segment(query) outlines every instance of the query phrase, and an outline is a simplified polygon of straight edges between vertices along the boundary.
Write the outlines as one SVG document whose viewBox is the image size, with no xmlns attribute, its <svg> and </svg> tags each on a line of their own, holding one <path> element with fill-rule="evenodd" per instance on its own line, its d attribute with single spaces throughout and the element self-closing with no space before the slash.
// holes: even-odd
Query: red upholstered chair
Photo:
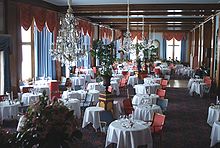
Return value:
<svg viewBox="0 0 220 148">
<path fill-rule="evenodd" d="M 159 68 L 155 68 L 154 71 L 155 75 L 160 75 L 161 74 L 161 70 Z"/>
<path fill-rule="evenodd" d="M 159 135 L 159 146 L 162 140 L 162 136 L 163 128 L 165 121 L 165 115 L 158 113 L 154 113 L 153 122 L 152 120 L 151 128 L 151 132 L 153 136 L 154 140 L 152 141 L 155 141 L 155 136 L 158 135 Z"/>
<path fill-rule="evenodd" d="M 166 88 L 168 84 L 168 80 L 164 80 L 164 78 L 161 82 L 161 87 L 162 89 L 166 89 Z"/>
<path fill-rule="evenodd" d="M 50 82 L 50 86 L 49 84 L 50 90 L 50 94 L 51 98 L 58 97 L 56 98 L 60 98 L 59 86 L 60 82 Z"/>
<path fill-rule="evenodd" d="M 94 75 L 95 73 L 96 75 L 97 71 L 96 67 L 91 68 L 93 69 Z"/>
<path fill-rule="evenodd" d="M 123 104 L 125 115 L 128 115 L 133 113 L 131 112 L 135 110 L 134 109 L 132 105 L 131 99 L 125 99 L 124 101 L 123 99 Z"/>
<path fill-rule="evenodd" d="M 6 96 L 7 98 L 7 95 L 0 95 L 0 101 L 4 101 L 5 99 Z"/>
<path fill-rule="evenodd" d="M 156 94 L 160 97 L 158 98 L 164 99 L 166 94 L 166 90 L 162 89 L 157 89 Z"/>
<path fill-rule="evenodd" d="M 122 74 L 125 76 L 128 72 L 129 71 L 122 71 Z"/>
</svg>

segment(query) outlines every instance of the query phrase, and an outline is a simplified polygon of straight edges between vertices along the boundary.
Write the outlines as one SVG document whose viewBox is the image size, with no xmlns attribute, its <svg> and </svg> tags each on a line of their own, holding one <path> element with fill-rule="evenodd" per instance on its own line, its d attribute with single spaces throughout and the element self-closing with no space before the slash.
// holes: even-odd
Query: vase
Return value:
<svg viewBox="0 0 220 148">
<path fill-rule="evenodd" d="M 111 93 L 109 92 L 108 91 L 108 86 L 112 85 L 110 84 L 111 78 L 111 76 L 107 75 L 108 76 L 103 76 L 103 84 L 105 87 L 105 92 L 107 93 Z"/>
</svg>

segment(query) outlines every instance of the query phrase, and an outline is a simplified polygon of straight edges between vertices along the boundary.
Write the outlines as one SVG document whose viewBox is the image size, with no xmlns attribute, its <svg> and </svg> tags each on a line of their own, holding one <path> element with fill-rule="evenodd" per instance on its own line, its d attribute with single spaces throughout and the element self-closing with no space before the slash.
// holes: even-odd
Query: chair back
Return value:
<svg viewBox="0 0 220 148">
<path fill-rule="evenodd" d="M 168 80 L 163 79 L 161 82 L 161 86 L 163 90 L 164 89 L 166 88 L 168 84 Z"/>
<path fill-rule="evenodd" d="M 133 109 L 134 111 L 132 104 L 131 99 L 124 99 L 123 102 L 124 111 L 126 115 L 132 114 Z"/>
<path fill-rule="evenodd" d="M 108 111 L 107 110 L 99 112 L 100 116 L 100 121 L 102 121 L 106 122 L 107 126 L 108 125 L 113 121 L 114 121 L 113 115 L 111 111 Z"/>
<path fill-rule="evenodd" d="M 159 68 L 155 68 L 154 71 L 155 75 L 160 75 L 161 73 L 160 69 Z"/>
<path fill-rule="evenodd" d="M 119 87 L 125 87 L 127 82 L 128 81 L 124 78 L 122 78 L 119 84 Z"/>
<path fill-rule="evenodd" d="M 161 98 L 157 99 L 157 103 L 156 104 L 161 107 L 161 108 L 163 112 L 167 111 L 168 101 L 168 99 L 159 99 Z"/>
<path fill-rule="evenodd" d="M 96 74 L 97 71 L 96 67 L 91 68 L 93 69 L 93 73 Z"/>
<path fill-rule="evenodd" d="M 60 94 L 59 89 L 60 82 L 50 82 L 49 89 L 50 87 L 50 95 L 52 99 L 54 96 L 58 98 L 60 98 Z"/>
<path fill-rule="evenodd" d="M 158 113 L 154 113 L 153 121 L 151 125 L 151 132 L 154 133 L 158 133 L 162 131 L 165 120 L 165 115 Z"/>
<path fill-rule="evenodd" d="M 162 89 L 157 89 L 157 90 L 156 94 L 160 97 L 158 98 L 164 99 L 166 94 L 166 90 Z"/>
<path fill-rule="evenodd" d="M 0 101 L 4 101 L 7 96 L 8 95 L 0 95 Z"/>
</svg>

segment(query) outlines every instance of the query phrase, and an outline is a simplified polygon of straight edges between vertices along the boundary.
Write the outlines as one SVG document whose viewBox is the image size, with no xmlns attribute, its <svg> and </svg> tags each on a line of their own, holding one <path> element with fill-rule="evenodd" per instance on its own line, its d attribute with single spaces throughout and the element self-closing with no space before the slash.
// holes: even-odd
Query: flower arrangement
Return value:
<svg viewBox="0 0 220 148">
<path fill-rule="evenodd" d="M 49 103 L 48 99 L 49 98 L 44 95 L 40 97 L 39 102 L 28 108 L 28 110 L 25 116 L 26 120 L 20 132 L 18 132 L 16 137 L 14 141 L 15 144 L 20 146 L 21 147 L 36 147 L 47 148 L 49 147 L 58 148 L 62 147 L 69 148 L 76 144 L 81 140 L 82 136 L 81 132 L 78 129 L 78 124 L 76 119 L 74 115 L 73 116 L 73 111 L 71 111 L 60 102 L 56 100 L 53 101 L 55 102 Z"/>
</svg>

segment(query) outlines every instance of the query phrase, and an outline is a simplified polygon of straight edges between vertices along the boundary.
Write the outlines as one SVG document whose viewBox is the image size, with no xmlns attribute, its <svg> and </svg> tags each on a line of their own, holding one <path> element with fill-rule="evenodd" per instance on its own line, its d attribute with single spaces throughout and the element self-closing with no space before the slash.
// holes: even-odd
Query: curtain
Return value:
<svg viewBox="0 0 220 148">
<path fill-rule="evenodd" d="M 182 62 L 186 62 L 186 53 L 187 55 L 186 50 L 186 39 L 183 39 L 181 42 L 181 60 Z"/>
<path fill-rule="evenodd" d="M 10 70 L 10 63 L 9 56 L 10 52 L 11 42 L 10 36 L 2 35 L 0 37 L 0 51 L 3 51 L 4 53 L 4 71 L 3 69 L 4 73 L 4 92 L 11 91 L 11 85 Z"/>
<path fill-rule="evenodd" d="M 41 32 L 38 31 L 38 30 L 36 26 L 34 28 L 34 35 L 35 58 L 35 69 L 36 77 L 51 77 L 52 79 L 56 79 L 56 72 L 55 65 L 55 61 L 53 61 L 50 55 L 49 51 L 51 48 L 51 46 L 53 38 L 53 34 L 48 31 L 46 27 L 45 26 Z"/>
</svg>

